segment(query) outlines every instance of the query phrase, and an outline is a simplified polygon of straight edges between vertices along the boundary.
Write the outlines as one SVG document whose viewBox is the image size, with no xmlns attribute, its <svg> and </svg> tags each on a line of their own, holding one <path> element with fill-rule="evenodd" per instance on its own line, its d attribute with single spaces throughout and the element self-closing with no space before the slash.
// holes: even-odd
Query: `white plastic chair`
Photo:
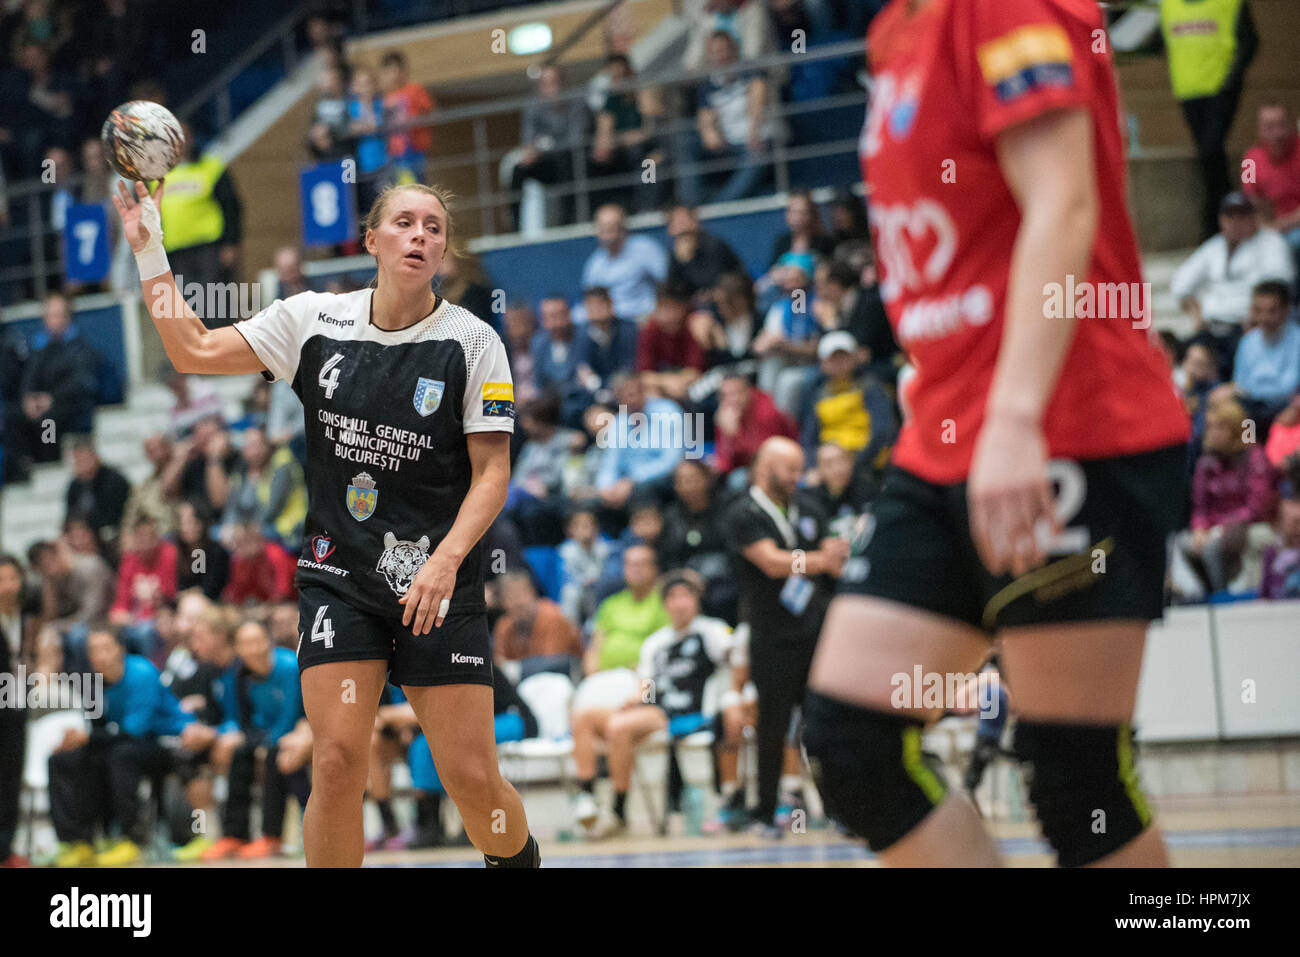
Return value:
<svg viewBox="0 0 1300 957">
<path fill-rule="evenodd" d="M 516 690 L 532 712 L 538 723 L 538 737 L 498 744 L 498 756 L 506 762 L 517 762 L 521 773 L 507 776 L 519 787 L 523 782 L 523 772 L 529 760 L 555 761 L 558 769 L 558 779 L 563 787 L 567 787 L 569 758 L 572 754 L 573 744 L 569 734 L 569 715 L 575 688 L 568 677 L 555 673 L 539 673 L 521 681 Z"/>
<path fill-rule="evenodd" d="M 28 722 L 26 729 L 26 748 L 22 783 L 26 796 L 25 823 L 25 856 L 31 858 L 38 805 L 43 804 L 40 813 L 49 813 L 49 761 L 68 729 L 86 730 L 88 726 L 83 711 L 66 710 L 49 713 Z"/>
</svg>

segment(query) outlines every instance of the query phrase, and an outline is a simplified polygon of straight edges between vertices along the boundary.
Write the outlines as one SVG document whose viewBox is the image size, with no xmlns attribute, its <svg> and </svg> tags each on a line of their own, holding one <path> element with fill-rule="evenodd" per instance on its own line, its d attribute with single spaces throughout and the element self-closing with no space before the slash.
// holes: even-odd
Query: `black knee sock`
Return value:
<svg viewBox="0 0 1300 957">
<path fill-rule="evenodd" d="M 489 868 L 540 868 L 540 853 L 538 845 L 534 837 L 530 833 L 522 850 L 512 857 L 504 858 L 484 854 L 485 866 Z"/>
<path fill-rule="evenodd" d="M 398 824 L 392 806 L 391 800 L 386 799 L 384 800 L 376 800 L 376 804 L 382 821 L 384 834 L 388 837 L 398 833 Z"/>
<path fill-rule="evenodd" d="M 618 819 L 625 822 L 625 808 L 627 797 L 627 792 L 615 792 L 614 812 Z"/>
</svg>

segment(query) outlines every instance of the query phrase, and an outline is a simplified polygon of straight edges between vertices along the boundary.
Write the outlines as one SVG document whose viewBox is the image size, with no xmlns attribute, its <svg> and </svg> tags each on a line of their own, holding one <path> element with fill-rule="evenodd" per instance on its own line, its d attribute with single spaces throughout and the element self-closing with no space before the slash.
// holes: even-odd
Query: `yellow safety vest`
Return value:
<svg viewBox="0 0 1300 957">
<path fill-rule="evenodd" d="M 225 164 L 217 157 L 205 156 L 200 159 L 180 164 L 166 176 L 164 194 L 160 208 L 164 237 L 164 248 L 168 251 L 187 248 L 216 241 L 224 231 L 224 219 L 219 205 L 213 195 L 214 186 L 225 170 Z"/>
<path fill-rule="evenodd" d="M 1225 82 L 1236 52 L 1236 24 L 1243 0 L 1161 0 L 1162 30 L 1166 47 L 1173 92 L 1177 99 L 1182 100 L 1211 96 L 1219 92 Z"/>
</svg>

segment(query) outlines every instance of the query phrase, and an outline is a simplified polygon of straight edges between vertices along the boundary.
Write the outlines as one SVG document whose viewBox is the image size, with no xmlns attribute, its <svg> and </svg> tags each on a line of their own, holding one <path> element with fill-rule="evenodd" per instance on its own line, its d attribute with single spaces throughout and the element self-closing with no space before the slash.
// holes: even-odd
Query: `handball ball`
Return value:
<svg viewBox="0 0 1300 957">
<path fill-rule="evenodd" d="M 140 181 L 160 179 L 173 169 L 179 161 L 184 137 L 180 123 L 172 113 L 161 105 L 150 101 L 137 100 L 126 103 L 113 110 L 102 128 L 101 137 L 110 164 L 116 172 L 125 178 Z"/>
</svg>

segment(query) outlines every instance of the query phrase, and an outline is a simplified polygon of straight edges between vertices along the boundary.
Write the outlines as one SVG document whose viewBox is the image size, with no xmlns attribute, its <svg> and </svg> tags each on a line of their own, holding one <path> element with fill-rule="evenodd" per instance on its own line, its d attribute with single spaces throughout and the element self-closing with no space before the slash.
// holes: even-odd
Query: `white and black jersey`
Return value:
<svg viewBox="0 0 1300 957">
<path fill-rule="evenodd" d="M 728 625 L 720 619 L 698 615 L 681 632 L 668 625 L 648 635 L 641 647 L 637 675 L 644 681 L 653 681 L 654 702 L 671 717 L 702 712 L 705 686 L 717 667 L 727 662 L 733 645 L 733 635 Z"/>
<path fill-rule="evenodd" d="M 515 416 L 513 386 L 504 346 L 494 330 L 470 312 L 439 297 L 431 314 L 400 331 L 383 331 L 372 322 L 372 289 L 339 295 L 309 291 L 275 302 L 252 318 L 235 324 L 265 366 L 267 378 L 288 380 L 304 405 L 309 505 L 304 550 L 298 561 L 297 584 L 324 587 L 365 611 L 393 618 L 403 614 L 398 599 L 406 593 L 416 573 L 452 526 L 470 485 L 471 470 L 466 434 L 489 431 L 512 432 Z M 461 563 L 451 607 L 457 613 L 484 611 L 484 562 L 480 543 Z"/>
</svg>

